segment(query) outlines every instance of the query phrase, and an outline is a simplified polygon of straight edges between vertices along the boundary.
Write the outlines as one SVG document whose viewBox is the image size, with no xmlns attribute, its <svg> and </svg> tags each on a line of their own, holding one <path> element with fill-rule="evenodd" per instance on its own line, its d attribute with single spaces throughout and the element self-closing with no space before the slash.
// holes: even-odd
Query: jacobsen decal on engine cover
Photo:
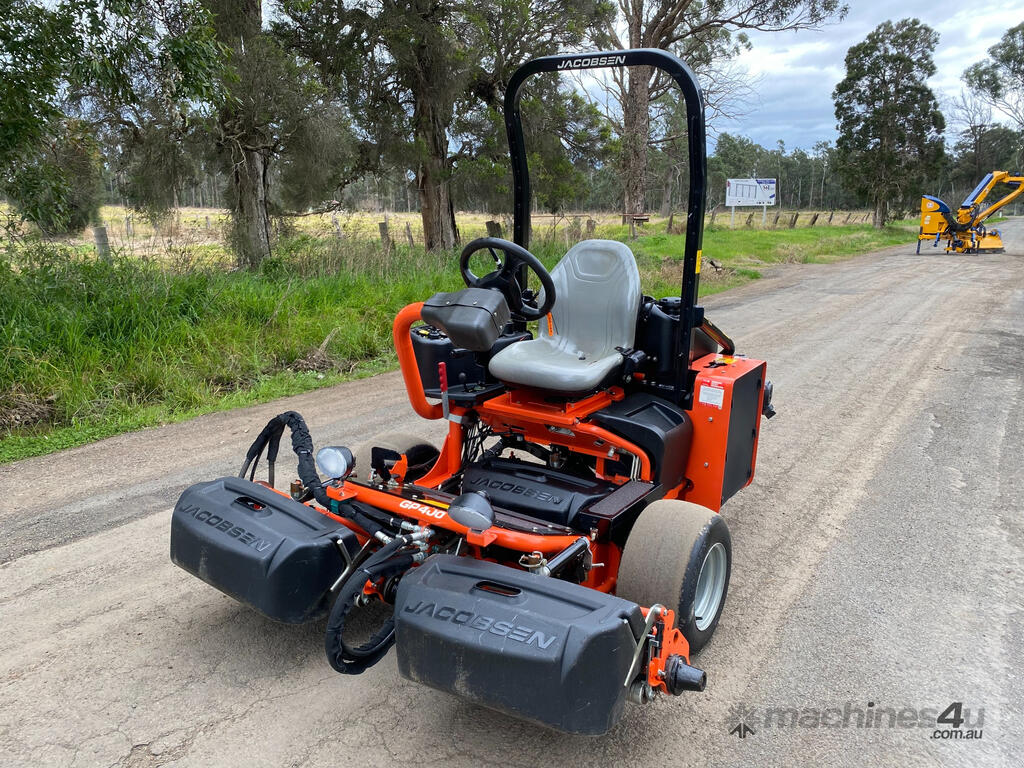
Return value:
<svg viewBox="0 0 1024 768">
<path fill-rule="evenodd" d="M 192 517 L 197 521 L 206 523 L 215 529 L 220 531 L 261 552 L 271 546 L 271 542 L 256 536 L 235 523 L 198 506 L 188 506 L 180 509 L 181 513 Z"/>
<path fill-rule="evenodd" d="M 457 609 L 450 606 L 438 606 L 433 603 L 421 602 L 414 606 L 405 606 L 404 612 L 417 615 L 425 615 L 443 621 L 448 621 L 459 626 L 466 626 L 530 645 L 535 645 L 545 650 L 557 640 L 557 636 L 548 636 L 539 631 L 523 626 L 515 625 L 509 622 L 496 620 L 495 618 L 476 614 L 471 611 Z"/>
<path fill-rule="evenodd" d="M 563 498 L 546 491 L 537 491 L 536 489 L 501 480 L 493 480 L 487 477 L 476 477 L 468 480 L 468 484 L 477 487 L 489 488 L 519 495 L 544 503 L 549 502 L 555 505 L 562 504 Z"/>
</svg>

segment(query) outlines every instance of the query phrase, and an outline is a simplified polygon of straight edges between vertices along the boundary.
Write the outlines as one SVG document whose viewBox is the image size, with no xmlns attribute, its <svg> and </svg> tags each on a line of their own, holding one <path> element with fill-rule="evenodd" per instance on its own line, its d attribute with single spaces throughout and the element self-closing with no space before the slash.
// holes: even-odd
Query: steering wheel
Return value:
<svg viewBox="0 0 1024 768">
<path fill-rule="evenodd" d="M 467 287 L 476 287 L 500 291 L 505 297 L 511 312 L 527 320 L 539 320 L 547 314 L 555 303 L 556 293 L 552 278 L 541 262 L 529 251 L 515 243 L 499 238 L 486 237 L 474 240 L 463 249 L 460 259 L 460 272 Z M 489 250 L 497 269 L 481 277 L 475 276 L 469 267 L 470 256 L 483 249 Z M 537 305 L 539 295 L 528 289 L 524 290 L 517 279 L 517 274 L 521 266 L 527 267 L 539 280 L 544 292 L 544 301 L 542 305 Z M 501 251 L 505 256 L 504 262 L 496 251 Z"/>
</svg>

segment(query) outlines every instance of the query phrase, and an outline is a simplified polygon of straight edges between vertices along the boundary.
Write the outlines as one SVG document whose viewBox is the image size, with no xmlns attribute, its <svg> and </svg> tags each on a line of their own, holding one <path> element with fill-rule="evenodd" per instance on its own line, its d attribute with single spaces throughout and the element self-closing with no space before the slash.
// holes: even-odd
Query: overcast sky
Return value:
<svg viewBox="0 0 1024 768">
<path fill-rule="evenodd" d="M 999 0 L 986 4 L 940 0 L 848 0 L 850 11 L 844 22 L 829 24 L 819 31 L 809 31 L 751 34 L 752 50 L 741 55 L 738 64 L 759 78 L 756 100 L 745 107 L 746 114 L 734 121 L 721 121 L 712 129 L 744 135 L 767 147 L 773 147 L 778 139 L 784 139 L 788 150 L 799 147 L 809 150 L 818 139 L 834 141 L 836 137 L 832 90 L 845 74 L 844 61 L 847 48 L 865 38 L 868 33 L 883 21 L 915 16 L 941 34 L 935 57 L 937 73 L 929 82 L 941 103 L 958 95 L 961 88 L 960 76 L 965 68 L 986 56 L 987 49 L 1010 27 L 1024 21 L 1024 0 Z"/>
</svg>

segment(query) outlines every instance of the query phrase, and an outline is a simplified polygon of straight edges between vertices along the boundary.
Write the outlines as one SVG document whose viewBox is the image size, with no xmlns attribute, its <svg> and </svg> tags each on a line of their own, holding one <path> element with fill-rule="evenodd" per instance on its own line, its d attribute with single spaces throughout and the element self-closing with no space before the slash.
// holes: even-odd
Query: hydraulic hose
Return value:
<svg viewBox="0 0 1024 768">
<path fill-rule="evenodd" d="M 301 415 L 293 410 L 278 415 L 270 420 L 248 449 L 239 477 L 244 477 L 252 464 L 251 480 L 255 470 L 255 466 L 264 448 L 267 448 L 267 460 L 272 470 L 276 460 L 283 431 L 286 426 L 291 430 L 293 450 L 298 458 L 298 473 L 303 485 L 311 491 L 318 502 L 330 508 L 331 502 L 317 472 L 313 456 L 313 443 L 307 426 Z"/>
<path fill-rule="evenodd" d="M 367 642 L 360 646 L 352 647 L 345 642 L 343 635 L 347 619 L 367 581 L 398 574 L 408 569 L 415 562 L 412 554 L 395 554 L 399 549 L 412 543 L 409 537 L 402 536 L 394 539 L 372 555 L 350 575 L 343 585 L 331 611 L 325 636 L 325 652 L 332 667 L 341 674 L 358 674 L 379 661 L 394 644 L 395 617 L 389 617 Z"/>
<path fill-rule="evenodd" d="M 253 479 L 259 458 L 266 447 L 270 478 L 272 479 L 281 439 L 286 426 L 291 430 L 292 448 L 298 459 L 297 472 L 302 485 L 311 492 L 319 504 L 337 514 L 342 514 L 352 519 L 371 537 L 381 532 L 392 534 L 383 523 L 365 511 L 349 508 L 340 510 L 337 501 L 329 497 L 317 471 L 313 454 L 313 443 L 307 426 L 302 416 L 293 410 L 279 414 L 270 420 L 248 449 L 239 477 L 244 477 L 249 471 L 249 480 Z"/>
<path fill-rule="evenodd" d="M 255 473 L 255 465 L 266 447 L 271 476 L 285 426 L 291 430 L 293 450 L 298 458 L 298 474 L 301 482 L 319 504 L 335 513 L 344 515 L 355 522 L 373 539 L 381 532 L 393 537 L 355 569 L 342 585 L 330 615 L 325 638 L 325 650 L 332 668 L 343 674 L 359 674 L 382 658 L 395 642 L 395 621 L 391 615 L 367 642 L 355 647 L 348 645 L 343 638 L 345 623 L 367 581 L 385 578 L 404 572 L 415 562 L 413 554 L 401 553 L 401 549 L 422 540 L 422 535 L 397 535 L 376 512 L 349 503 L 342 507 L 328 495 L 317 471 L 313 455 L 313 443 L 305 420 L 296 411 L 287 411 L 271 419 L 251 445 L 239 475 L 244 478 L 249 471 L 251 480 Z"/>
</svg>

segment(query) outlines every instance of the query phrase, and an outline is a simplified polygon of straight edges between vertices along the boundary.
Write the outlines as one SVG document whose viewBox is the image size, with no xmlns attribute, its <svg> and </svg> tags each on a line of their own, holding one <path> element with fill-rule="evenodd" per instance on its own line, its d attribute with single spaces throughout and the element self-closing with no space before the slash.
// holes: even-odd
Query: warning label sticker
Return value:
<svg viewBox="0 0 1024 768">
<path fill-rule="evenodd" d="M 723 407 L 724 399 L 724 389 L 717 387 L 706 385 L 701 385 L 698 395 L 698 399 L 700 403 L 720 409 Z"/>
</svg>

